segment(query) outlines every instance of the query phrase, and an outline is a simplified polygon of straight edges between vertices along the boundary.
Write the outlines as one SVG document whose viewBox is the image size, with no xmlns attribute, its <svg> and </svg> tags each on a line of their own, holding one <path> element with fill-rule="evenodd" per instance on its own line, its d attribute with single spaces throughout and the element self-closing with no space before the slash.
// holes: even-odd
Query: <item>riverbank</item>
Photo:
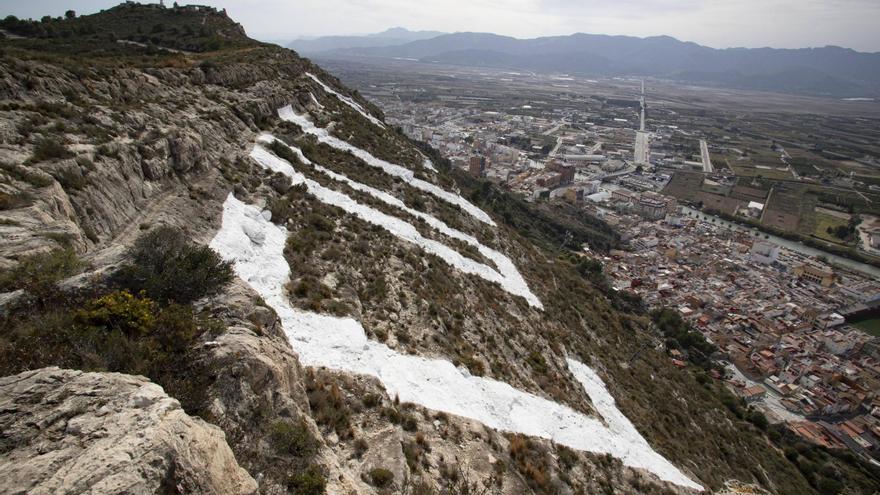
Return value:
<svg viewBox="0 0 880 495">
<path fill-rule="evenodd" d="M 683 212 L 689 216 L 735 231 L 752 233 L 789 250 L 808 256 L 816 258 L 823 258 L 827 263 L 840 268 L 849 269 L 871 277 L 880 278 L 880 267 L 859 261 L 833 253 L 796 241 L 784 238 L 752 225 L 745 225 L 686 206 L 681 206 Z"/>
</svg>

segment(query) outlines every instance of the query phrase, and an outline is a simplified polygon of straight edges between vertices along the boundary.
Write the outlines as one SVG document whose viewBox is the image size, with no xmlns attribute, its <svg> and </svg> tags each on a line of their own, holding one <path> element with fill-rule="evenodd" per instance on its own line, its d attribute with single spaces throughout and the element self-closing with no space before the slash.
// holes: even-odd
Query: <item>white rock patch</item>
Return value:
<svg viewBox="0 0 880 495">
<path fill-rule="evenodd" d="M 283 287 L 289 279 L 290 270 L 283 253 L 288 231 L 266 220 L 259 209 L 242 203 L 230 194 L 224 204 L 222 227 L 210 244 L 225 259 L 234 263 L 236 273 L 252 287 L 279 315 L 288 338 L 305 366 L 323 366 L 342 371 L 373 376 L 381 381 L 389 394 L 425 407 L 478 420 L 492 428 L 546 438 L 579 450 L 610 454 L 620 459 L 625 465 L 646 470 L 669 482 L 700 491 L 702 487 L 689 479 L 667 460 L 655 452 L 618 409 L 597 374 L 588 367 L 574 360 L 567 360 L 572 373 L 581 383 L 607 424 L 577 412 L 566 406 L 517 390 L 505 383 L 469 375 L 465 370 L 456 369 L 449 361 L 399 354 L 383 344 L 369 340 L 360 324 L 351 318 L 337 318 L 294 309 L 289 303 Z M 251 242 L 255 232 L 262 232 L 262 244 Z M 276 158 L 276 166 L 290 166 Z"/>
<path fill-rule="evenodd" d="M 399 218 L 388 215 L 368 206 L 357 202 L 347 195 L 324 187 L 298 172 L 286 161 L 276 156 L 260 145 L 256 145 L 249 156 L 265 168 L 282 173 L 291 178 L 293 184 L 305 184 L 309 192 L 322 202 L 338 207 L 372 224 L 380 226 L 397 237 L 417 245 L 426 251 L 437 256 L 464 273 L 476 275 L 490 282 L 496 283 L 512 294 L 524 297 L 535 307 L 542 307 L 540 301 L 532 294 L 527 285 L 507 278 L 493 268 L 462 255 L 443 243 L 423 237 L 413 225 Z"/>
<path fill-rule="evenodd" d="M 325 92 L 331 94 L 350 107 L 372 123 L 384 129 L 387 127 L 378 119 L 370 114 L 359 104 L 351 98 L 337 92 L 323 82 L 311 73 L 306 73 L 306 76 L 310 78 L 319 84 Z"/>
<path fill-rule="evenodd" d="M 433 162 L 428 157 L 421 153 L 419 154 L 423 157 L 423 161 L 422 166 L 432 171 L 437 172 L 437 170 L 435 167 Z"/>
<path fill-rule="evenodd" d="M 413 187 L 431 194 L 440 199 L 458 207 L 475 218 L 487 224 L 495 226 L 494 221 L 483 211 L 457 194 L 445 190 L 433 184 L 415 177 L 413 171 L 405 167 L 377 158 L 368 152 L 354 146 L 343 140 L 331 135 L 326 129 L 318 128 L 307 116 L 298 114 L 288 105 L 278 110 L 279 117 L 283 120 L 297 124 L 303 131 L 316 137 L 321 142 L 341 151 L 350 152 L 367 164 L 380 169 L 391 176 L 398 177 Z"/>
<path fill-rule="evenodd" d="M 319 110 L 323 110 L 324 106 L 318 101 L 312 92 L 308 92 L 311 100 L 316 106 Z"/>
<path fill-rule="evenodd" d="M 366 193 L 383 202 L 423 220 L 432 228 L 445 235 L 464 242 L 476 248 L 484 256 L 493 262 L 499 274 L 504 280 L 502 287 L 509 292 L 516 295 L 521 295 L 526 298 L 530 305 L 543 309 L 541 302 L 532 292 L 514 264 L 507 256 L 482 244 L 474 237 L 452 228 L 440 220 L 430 215 L 408 207 L 399 199 L 385 192 L 355 181 L 312 162 L 306 158 L 300 149 L 290 146 L 267 133 L 258 138 L 259 142 L 268 143 L 276 141 L 285 146 L 297 155 L 303 163 L 312 165 L 319 172 L 337 181 L 345 183 L 355 190 Z M 300 180 L 289 173 L 297 174 L 289 163 L 279 158 L 284 163 L 278 163 L 272 160 L 255 158 L 262 165 L 275 171 L 283 173 L 298 182 Z M 262 152 L 257 153 L 261 156 Z"/>
</svg>

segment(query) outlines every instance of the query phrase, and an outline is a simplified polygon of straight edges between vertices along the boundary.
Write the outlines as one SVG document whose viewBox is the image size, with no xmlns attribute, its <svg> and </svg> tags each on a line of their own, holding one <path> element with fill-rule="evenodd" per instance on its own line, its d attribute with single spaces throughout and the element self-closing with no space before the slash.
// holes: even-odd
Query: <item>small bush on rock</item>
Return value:
<svg viewBox="0 0 880 495">
<path fill-rule="evenodd" d="M 337 384 L 312 377 L 307 377 L 306 388 L 309 402 L 315 421 L 320 425 L 329 427 L 337 433 L 343 439 L 351 436 L 351 412 L 341 390 Z"/>
<path fill-rule="evenodd" d="M 394 474 L 388 469 L 377 467 L 370 470 L 369 475 L 370 480 L 373 485 L 379 488 L 387 488 L 394 482 Z"/>
<path fill-rule="evenodd" d="M 310 457 L 316 453 L 317 449 L 317 442 L 304 420 L 300 419 L 296 424 L 285 420 L 278 420 L 271 424 L 270 429 L 270 439 L 273 446 L 277 453 L 284 455 L 291 455 L 299 457 Z"/>
<path fill-rule="evenodd" d="M 319 467 L 311 465 L 303 471 L 291 475 L 288 481 L 288 488 L 294 493 L 300 495 L 320 495 L 326 492 L 326 481 L 324 476 Z"/>
<path fill-rule="evenodd" d="M 49 285 L 40 298 L 23 298 L 9 308 L 6 318 L 0 319 L 0 376 L 51 365 L 89 371 L 112 371 L 146 376 L 163 387 L 168 394 L 178 399 L 188 414 L 199 414 L 202 410 L 212 373 L 199 360 L 194 347 L 199 337 L 214 321 L 194 315 L 190 307 L 173 304 L 163 307 L 141 294 L 136 295 L 124 290 L 104 293 L 102 287 L 90 287 L 68 292 L 61 291 L 56 285 Z"/>
<path fill-rule="evenodd" d="M 128 338 L 138 338 L 147 335 L 154 327 L 156 323 L 155 314 L 156 310 L 155 305 L 149 298 L 138 298 L 126 291 L 117 291 L 88 302 L 85 309 L 77 312 L 77 322 L 90 327 L 98 327 L 113 331 L 120 331 Z"/>
<path fill-rule="evenodd" d="M 84 267 L 84 263 L 79 260 L 72 248 L 63 248 L 44 253 L 35 254 L 22 259 L 16 267 L 0 274 L 0 292 L 4 292 L 22 289 L 32 293 L 40 293 L 45 291 L 61 279 L 74 275 Z"/>
<path fill-rule="evenodd" d="M 37 141 L 35 145 L 31 161 L 37 162 L 54 159 L 68 158 L 72 156 L 72 154 L 59 139 L 47 138 L 42 138 Z"/>
</svg>

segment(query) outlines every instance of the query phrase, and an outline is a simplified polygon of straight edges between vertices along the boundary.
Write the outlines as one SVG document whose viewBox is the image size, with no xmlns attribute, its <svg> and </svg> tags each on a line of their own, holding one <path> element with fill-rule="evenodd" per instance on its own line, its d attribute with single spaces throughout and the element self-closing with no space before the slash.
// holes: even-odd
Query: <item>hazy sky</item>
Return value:
<svg viewBox="0 0 880 495">
<path fill-rule="evenodd" d="M 290 39 L 302 36 L 371 33 L 397 26 L 422 30 L 491 32 L 519 37 L 567 34 L 575 32 L 645 36 L 662 34 L 715 47 L 746 46 L 800 47 L 834 45 L 849 47 L 862 51 L 880 51 L 880 0 L 416 0 L 194 0 L 198 3 L 226 7 L 231 16 L 243 24 L 251 36 L 263 39 Z M 24 17 L 39 17 L 45 14 L 59 15 L 71 7 L 79 13 L 89 13 L 117 4 L 115 0 L 0 0 L 0 14 Z"/>
</svg>

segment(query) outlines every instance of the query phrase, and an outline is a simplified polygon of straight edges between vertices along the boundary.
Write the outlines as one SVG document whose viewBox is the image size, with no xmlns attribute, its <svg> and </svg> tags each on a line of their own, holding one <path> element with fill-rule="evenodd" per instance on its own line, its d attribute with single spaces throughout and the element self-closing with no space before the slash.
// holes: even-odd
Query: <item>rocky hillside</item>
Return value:
<svg viewBox="0 0 880 495">
<path fill-rule="evenodd" d="M 0 388 L 1 472 L 27 479 L 0 492 L 116 493 L 123 486 L 207 493 L 696 493 L 759 486 L 773 493 L 814 493 L 816 483 L 772 445 L 760 423 L 699 366 L 679 371 L 663 351 L 662 336 L 634 298 L 610 290 L 598 267 L 579 259 L 582 243 L 604 251 L 617 241 L 609 226 L 558 205 L 537 207 L 453 171 L 442 157 L 384 124 L 382 112 L 295 52 L 249 40 L 221 11 L 126 4 L 95 15 L 34 23 L 7 18 L 2 29 L 21 36 L 0 42 L 0 314 Z M 105 443 L 136 457 L 136 470 L 88 469 L 87 451 Z M 117 430 L 94 431 L 95 418 L 112 412 Z M 97 393 L 108 406 L 85 405 L 76 397 Z M 150 391 L 150 405 L 141 404 L 139 390 Z"/>
</svg>

